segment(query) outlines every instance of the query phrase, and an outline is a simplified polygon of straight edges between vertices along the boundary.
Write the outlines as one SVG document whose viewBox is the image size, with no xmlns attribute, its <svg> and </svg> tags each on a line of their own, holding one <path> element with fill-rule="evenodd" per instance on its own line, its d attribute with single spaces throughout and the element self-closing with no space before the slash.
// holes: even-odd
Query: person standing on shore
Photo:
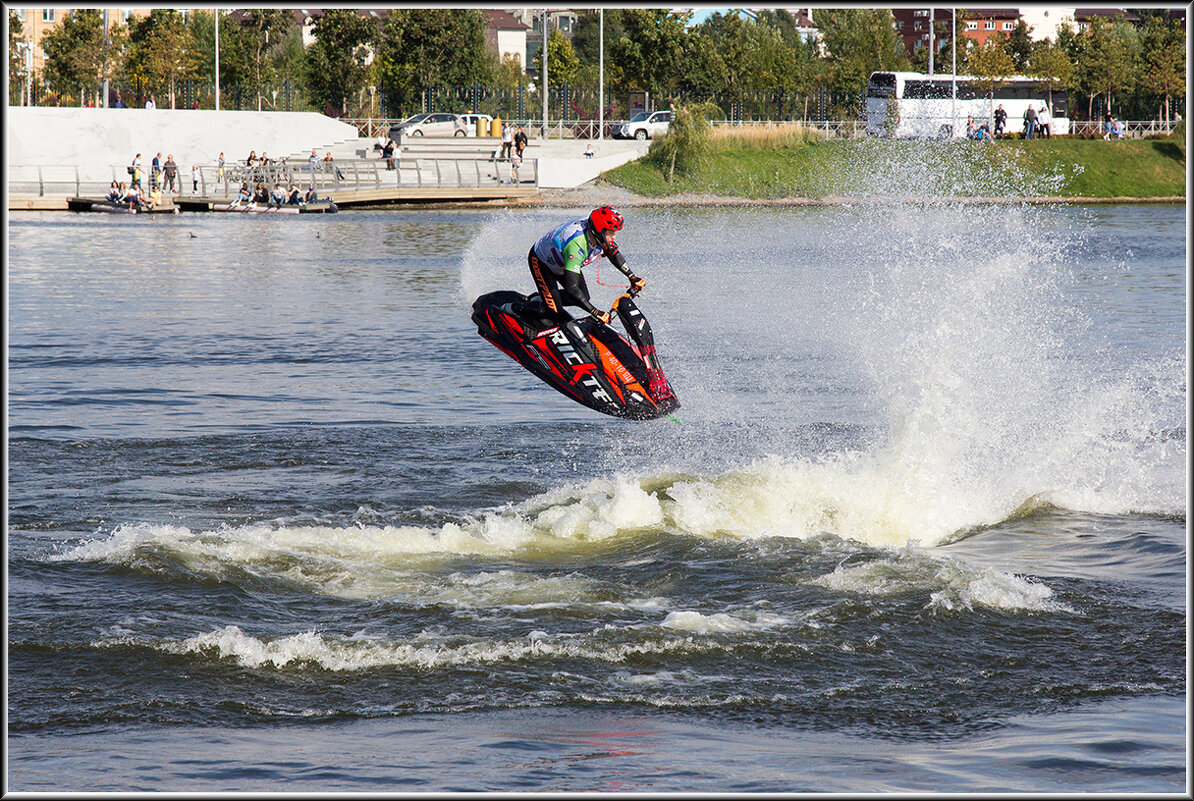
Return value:
<svg viewBox="0 0 1194 801">
<path fill-rule="evenodd" d="M 1007 118 L 1007 113 L 1002 104 L 1000 104 L 994 114 L 994 129 L 993 133 L 994 137 L 999 137 L 1003 134 Z"/>
<path fill-rule="evenodd" d="M 156 110 L 156 104 L 152 92 L 145 104 L 145 110 Z"/>
<path fill-rule="evenodd" d="M 1041 138 L 1051 138 L 1051 118 L 1046 104 L 1043 103 L 1037 114 L 1037 129 Z"/>
<path fill-rule="evenodd" d="M 130 166 L 129 173 L 131 176 L 131 186 L 141 187 L 142 183 L 141 170 L 141 154 L 137 153 Z"/>
<path fill-rule="evenodd" d="M 499 158 L 508 160 L 511 156 L 513 145 L 513 132 L 511 127 L 508 122 L 504 122 L 501 134 L 501 150 Z"/>
<path fill-rule="evenodd" d="M 172 154 L 169 154 L 166 162 L 164 166 L 164 185 L 166 190 L 178 194 L 180 190 L 177 179 L 178 175 L 178 168 Z"/>
<path fill-rule="evenodd" d="M 515 151 L 520 159 L 521 159 L 528 143 L 528 138 L 523 127 L 519 126 L 513 138 Z"/>
<path fill-rule="evenodd" d="M 193 185 L 193 194 L 197 194 L 198 192 L 200 177 L 200 171 L 197 165 L 192 165 L 191 173 Z"/>
<path fill-rule="evenodd" d="M 1035 110 L 1030 104 L 1024 114 L 1024 137 L 1029 140 L 1033 139 L 1035 131 L 1037 115 Z"/>
<path fill-rule="evenodd" d="M 157 187 L 159 183 L 159 179 L 161 172 L 160 152 L 158 152 L 152 160 L 151 164 L 150 189 Z"/>
</svg>

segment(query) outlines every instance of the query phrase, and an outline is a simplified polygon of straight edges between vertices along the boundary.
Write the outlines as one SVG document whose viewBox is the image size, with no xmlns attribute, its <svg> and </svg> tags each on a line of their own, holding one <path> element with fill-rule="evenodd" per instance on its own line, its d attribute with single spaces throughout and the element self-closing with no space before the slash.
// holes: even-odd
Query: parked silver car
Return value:
<svg viewBox="0 0 1194 801">
<path fill-rule="evenodd" d="M 389 137 L 397 141 L 400 136 L 450 136 L 465 137 L 467 133 L 464 120 L 456 114 L 437 112 L 417 114 L 390 128 Z"/>
<path fill-rule="evenodd" d="M 611 131 L 614 138 L 632 138 L 640 140 L 657 137 L 666 133 L 673 116 L 673 112 L 669 111 L 641 112 L 637 113 L 627 122 L 618 122 L 613 125 Z"/>
</svg>

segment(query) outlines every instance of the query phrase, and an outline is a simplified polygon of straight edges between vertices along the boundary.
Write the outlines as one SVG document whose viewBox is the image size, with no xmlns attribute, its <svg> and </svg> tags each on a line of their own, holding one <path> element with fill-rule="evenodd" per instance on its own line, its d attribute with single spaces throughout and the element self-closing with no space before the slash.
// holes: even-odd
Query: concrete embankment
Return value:
<svg viewBox="0 0 1194 801">
<path fill-rule="evenodd" d="M 6 157 L 10 182 L 26 181 L 31 170 L 78 170 L 80 181 L 111 181 L 114 166 L 123 169 L 140 152 L 143 167 L 147 170 L 155 154 L 160 152 L 163 164 L 171 153 L 184 178 L 189 178 L 190 165 L 212 166 L 222 151 L 228 162 L 243 161 L 251 151 L 275 158 L 309 151 L 311 147 L 324 148 L 358 137 L 355 127 L 313 112 L 285 112 L 9 107 L 6 129 Z"/>
</svg>

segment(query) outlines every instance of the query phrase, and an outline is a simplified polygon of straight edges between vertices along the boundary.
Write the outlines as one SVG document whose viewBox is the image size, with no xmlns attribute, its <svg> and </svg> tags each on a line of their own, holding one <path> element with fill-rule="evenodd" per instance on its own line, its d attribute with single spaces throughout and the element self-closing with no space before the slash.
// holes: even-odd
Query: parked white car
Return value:
<svg viewBox="0 0 1194 801">
<path fill-rule="evenodd" d="M 477 136 L 477 125 L 478 121 L 483 122 L 485 133 L 481 135 L 488 136 L 491 129 L 491 124 L 493 119 L 492 115 L 475 113 L 466 113 L 457 115 L 463 120 L 467 137 L 473 137 Z"/>
<path fill-rule="evenodd" d="M 389 132 L 389 137 L 397 141 L 399 136 L 454 136 L 463 137 L 468 135 L 465 128 L 465 124 L 461 117 L 455 114 L 438 112 L 417 114 L 392 127 Z"/>
<path fill-rule="evenodd" d="M 627 122 L 617 122 L 612 127 L 612 135 L 616 138 L 636 139 L 643 140 L 660 136 L 666 133 L 674 113 L 670 111 L 641 112 L 636 114 Z"/>
</svg>

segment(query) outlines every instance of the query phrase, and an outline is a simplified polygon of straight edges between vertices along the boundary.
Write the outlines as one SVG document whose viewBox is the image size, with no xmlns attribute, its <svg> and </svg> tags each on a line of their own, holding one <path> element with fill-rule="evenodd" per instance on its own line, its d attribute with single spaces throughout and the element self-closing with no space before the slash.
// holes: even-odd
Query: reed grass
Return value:
<svg viewBox="0 0 1194 801">
<path fill-rule="evenodd" d="M 719 150 L 767 150 L 796 148 L 808 144 L 825 140 L 824 132 L 797 122 L 715 126 L 711 132 L 711 146 Z"/>
</svg>

